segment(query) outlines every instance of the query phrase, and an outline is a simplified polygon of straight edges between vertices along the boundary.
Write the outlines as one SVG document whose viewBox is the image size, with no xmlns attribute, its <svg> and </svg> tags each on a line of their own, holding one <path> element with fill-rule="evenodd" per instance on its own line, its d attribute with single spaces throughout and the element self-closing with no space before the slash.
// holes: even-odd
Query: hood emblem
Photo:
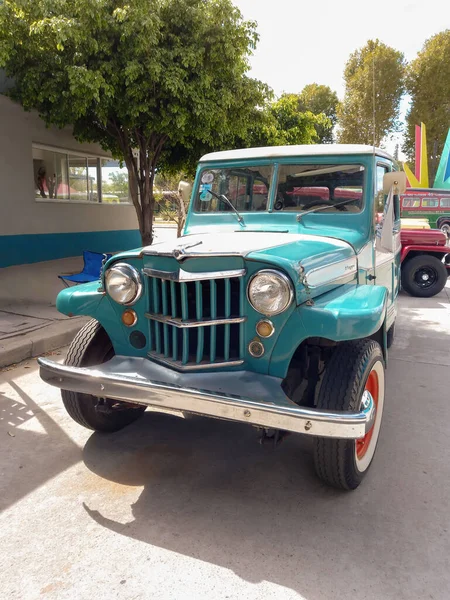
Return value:
<svg viewBox="0 0 450 600">
<path fill-rule="evenodd" d="M 204 242 L 200 241 L 199 242 L 178 247 L 173 250 L 173 257 L 178 260 L 182 260 L 186 255 L 186 250 L 197 246 L 202 244 Z"/>
</svg>

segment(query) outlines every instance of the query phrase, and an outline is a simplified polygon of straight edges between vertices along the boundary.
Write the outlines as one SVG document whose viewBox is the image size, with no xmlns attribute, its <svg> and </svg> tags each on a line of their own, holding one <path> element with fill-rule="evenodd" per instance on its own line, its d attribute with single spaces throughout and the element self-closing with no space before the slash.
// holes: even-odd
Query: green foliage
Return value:
<svg viewBox="0 0 450 600">
<path fill-rule="evenodd" d="M 315 126 L 319 143 L 333 143 L 333 129 L 337 121 L 337 109 L 339 102 L 337 94 L 329 86 L 312 83 L 304 87 L 298 97 L 299 101 L 299 110 L 303 112 L 309 111 L 315 115 L 323 114 L 329 121 L 325 124 L 318 124 Z"/>
<path fill-rule="evenodd" d="M 407 70 L 407 89 L 411 96 L 411 103 L 406 120 L 407 124 L 403 149 L 411 162 L 415 157 L 415 124 L 426 123 L 428 151 L 431 155 L 429 170 L 431 182 L 434 178 L 450 124 L 450 28 L 427 40 L 415 60 L 410 63 Z"/>
<path fill-rule="evenodd" d="M 108 176 L 109 182 L 102 182 L 102 192 L 105 194 L 109 194 L 119 196 L 117 197 L 127 198 L 129 193 L 129 187 L 128 176 L 126 173 L 118 172 L 113 172 Z"/>
<path fill-rule="evenodd" d="M 291 94 L 286 94 L 276 101 L 266 104 L 264 110 L 255 112 L 253 128 L 249 132 L 247 138 L 241 142 L 243 146 L 270 146 L 304 144 L 311 144 L 317 142 L 318 137 L 316 128 L 331 126 L 330 122 L 324 114 L 316 115 L 309 111 L 301 111 L 299 107 L 298 96 Z"/>
<path fill-rule="evenodd" d="M 383 139 L 400 128 L 399 117 L 400 102 L 404 89 L 404 77 L 405 63 L 403 54 L 377 40 L 368 40 L 365 46 L 351 54 L 344 71 L 344 77 L 346 85 L 344 101 L 338 108 L 339 142 L 344 143 L 359 143 L 380 145 Z M 375 105 L 375 128 L 374 125 L 374 103 Z"/>
<path fill-rule="evenodd" d="M 143 243 L 150 243 L 154 204 L 153 189 L 154 175 L 159 164 L 178 167 L 205 151 L 229 146 L 232 139 L 247 139 L 256 106 L 263 106 L 269 92 L 267 86 L 247 76 L 248 58 L 258 39 L 254 22 L 246 21 L 229 0 L 6 0 L 0 7 L 0 65 L 16 82 L 9 94 L 28 110 L 35 108 L 47 123 L 59 126 L 73 125 L 76 138 L 81 141 L 97 142 L 126 163 L 130 176 L 130 191 L 137 212 Z M 139 160 L 132 153 L 138 148 Z"/>
</svg>

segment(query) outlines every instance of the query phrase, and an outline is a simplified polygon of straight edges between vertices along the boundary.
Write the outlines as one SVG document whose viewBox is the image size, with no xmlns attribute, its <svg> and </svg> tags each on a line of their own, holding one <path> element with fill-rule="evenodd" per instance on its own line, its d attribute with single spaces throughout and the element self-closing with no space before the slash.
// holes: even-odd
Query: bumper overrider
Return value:
<svg viewBox="0 0 450 600">
<path fill-rule="evenodd" d="M 285 395 L 281 387 L 281 379 L 265 375 L 256 374 L 246 371 L 232 371 L 224 373 L 180 373 L 144 358 L 133 358 L 117 356 L 102 365 L 88 367 L 73 367 L 53 362 L 44 358 L 38 359 L 41 378 L 49 384 L 62 389 L 149 406 L 153 411 L 181 414 L 188 413 L 241 422 L 269 429 L 276 429 L 321 437 L 355 439 L 363 437 L 372 427 L 375 417 L 375 406 L 372 400 L 359 412 L 332 412 L 298 406 Z"/>
</svg>

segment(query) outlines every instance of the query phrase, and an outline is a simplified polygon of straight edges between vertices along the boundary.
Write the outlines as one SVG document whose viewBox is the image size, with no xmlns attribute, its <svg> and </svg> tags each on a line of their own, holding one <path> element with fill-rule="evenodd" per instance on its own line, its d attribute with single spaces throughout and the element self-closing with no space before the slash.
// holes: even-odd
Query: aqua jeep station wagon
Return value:
<svg viewBox="0 0 450 600">
<path fill-rule="evenodd" d="M 398 194 L 404 191 L 404 173 L 393 172 L 393 159 L 383 151 L 367 146 L 316 145 L 234 150 L 205 155 L 199 163 L 183 237 L 112 256 L 104 266 L 100 281 L 63 290 L 57 298 L 57 308 L 66 315 L 88 315 L 93 319 L 79 332 L 70 347 L 64 365 L 40 358 L 41 378 L 62 390 L 62 399 L 70 417 L 86 427 L 99 431 L 115 432 L 139 418 L 147 407 L 172 414 L 194 414 L 248 423 L 257 428 L 261 441 L 277 444 L 288 433 L 313 436 L 315 468 L 320 479 L 342 489 L 356 489 L 369 468 L 375 452 L 383 413 L 387 348 L 393 339 L 400 266 L 400 248 Z M 375 225 L 380 203 L 385 203 L 383 224 Z"/>
</svg>

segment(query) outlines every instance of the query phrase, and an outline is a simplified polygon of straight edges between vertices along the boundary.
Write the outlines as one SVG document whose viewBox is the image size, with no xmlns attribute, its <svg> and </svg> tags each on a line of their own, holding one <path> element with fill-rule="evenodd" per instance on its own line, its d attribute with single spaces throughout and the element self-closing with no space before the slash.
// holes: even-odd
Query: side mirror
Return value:
<svg viewBox="0 0 450 600">
<path fill-rule="evenodd" d="M 396 171 L 394 172 L 390 172 L 385 174 L 383 178 L 383 191 L 385 195 L 389 194 L 389 193 L 393 187 L 394 194 L 404 194 L 407 186 L 407 178 L 405 173 L 401 171 Z"/>
<path fill-rule="evenodd" d="M 178 187 L 178 193 L 181 197 L 184 203 L 187 204 L 189 201 L 191 196 L 192 190 L 192 185 L 189 183 L 184 181 L 180 181 Z"/>
</svg>

